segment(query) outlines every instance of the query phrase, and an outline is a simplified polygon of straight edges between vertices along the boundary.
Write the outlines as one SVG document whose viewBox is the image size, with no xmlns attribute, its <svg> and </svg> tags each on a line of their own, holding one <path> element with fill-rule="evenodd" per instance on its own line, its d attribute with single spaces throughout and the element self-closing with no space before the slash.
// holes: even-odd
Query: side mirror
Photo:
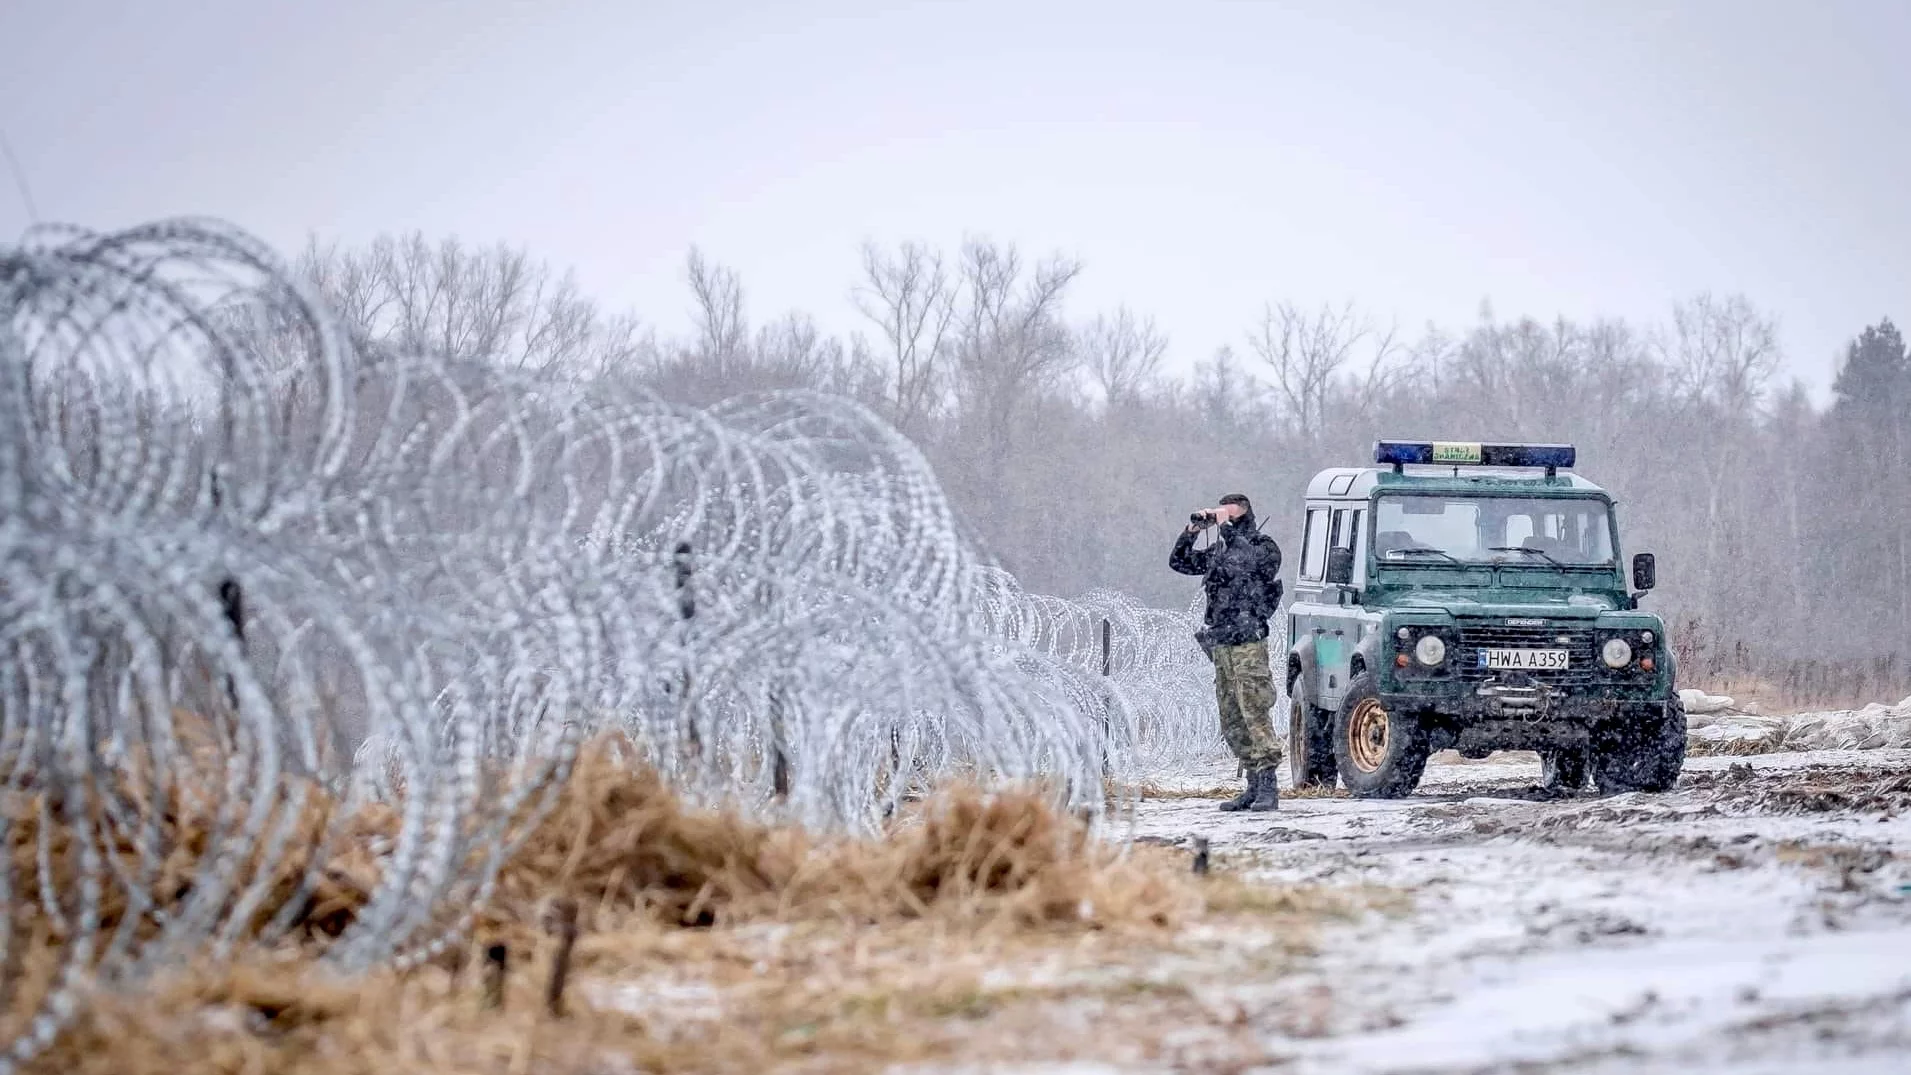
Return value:
<svg viewBox="0 0 1911 1075">
<path fill-rule="evenodd" d="M 1354 550 L 1350 548 L 1336 547 L 1329 550 L 1325 566 L 1325 580 L 1328 584 L 1343 585 L 1351 584 L 1354 570 Z"/>
<path fill-rule="evenodd" d="M 1656 560 L 1652 553 L 1637 553 L 1632 559 L 1632 583 L 1635 590 L 1646 591 L 1653 589 L 1656 581 Z"/>
</svg>

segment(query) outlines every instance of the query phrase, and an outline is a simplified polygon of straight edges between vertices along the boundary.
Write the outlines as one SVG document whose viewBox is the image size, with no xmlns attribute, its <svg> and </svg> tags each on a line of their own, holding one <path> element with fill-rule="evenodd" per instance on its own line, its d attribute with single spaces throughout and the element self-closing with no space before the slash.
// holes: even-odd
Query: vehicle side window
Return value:
<svg viewBox="0 0 1911 1075">
<path fill-rule="evenodd" d="M 1327 537 L 1326 524 L 1326 509 L 1312 509 L 1307 512 L 1305 534 L 1303 539 L 1302 558 L 1298 574 L 1302 580 L 1319 581 L 1323 575 Z"/>
<path fill-rule="evenodd" d="M 1333 548 L 1359 549 L 1359 534 L 1363 511 L 1359 509 L 1343 509 L 1335 509 L 1330 544 Z"/>
<path fill-rule="evenodd" d="M 1330 548 L 1358 550 L 1359 532 L 1362 515 L 1362 509 L 1338 508 L 1333 511 L 1329 544 Z"/>
</svg>

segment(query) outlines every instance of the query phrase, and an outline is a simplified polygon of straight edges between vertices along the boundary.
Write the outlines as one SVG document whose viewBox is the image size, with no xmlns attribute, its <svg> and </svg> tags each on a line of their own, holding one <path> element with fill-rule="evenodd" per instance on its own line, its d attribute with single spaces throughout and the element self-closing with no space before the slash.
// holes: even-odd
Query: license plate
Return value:
<svg viewBox="0 0 1911 1075">
<path fill-rule="evenodd" d="M 1509 670 L 1540 671 L 1563 670 L 1569 668 L 1569 651 L 1562 649 L 1534 649 L 1484 648 L 1479 651 L 1479 667 L 1491 670 Z"/>
</svg>

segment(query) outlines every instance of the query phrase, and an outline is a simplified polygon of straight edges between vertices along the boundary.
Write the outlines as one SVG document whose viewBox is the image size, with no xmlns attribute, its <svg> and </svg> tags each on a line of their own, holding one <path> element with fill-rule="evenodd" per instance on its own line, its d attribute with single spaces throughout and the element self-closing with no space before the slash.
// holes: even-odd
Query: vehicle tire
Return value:
<svg viewBox="0 0 1911 1075">
<path fill-rule="evenodd" d="M 1554 750 L 1543 750 L 1539 752 L 1542 762 L 1542 786 L 1549 790 L 1568 791 L 1579 791 L 1588 784 L 1590 761 L 1587 747 L 1575 747 Z"/>
<path fill-rule="evenodd" d="M 1297 788 L 1322 786 L 1333 787 L 1338 776 L 1333 744 L 1333 714 L 1310 704 L 1296 694 L 1291 694 L 1288 745 L 1290 769 L 1290 786 Z"/>
<path fill-rule="evenodd" d="M 1622 717 L 1608 721 L 1595 728 L 1591 754 L 1591 765 L 1595 782 L 1602 794 L 1632 791 L 1663 792 L 1676 785 L 1686 753 L 1687 721 L 1682 702 L 1675 696 L 1667 702 L 1663 718 L 1629 721 Z"/>
<path fill-rule="evenodd" d="M 1333 722 L 1333 752 L 1341 780 L 1355 798 L 1398 798 L 1413 792 L 1422 777 L 1429 754 L 1428 738 L 1415 716 L 1389 711 L 1381 704 L 1374 675 L 1365 671 L 1353 679 Z"/>
</svg>

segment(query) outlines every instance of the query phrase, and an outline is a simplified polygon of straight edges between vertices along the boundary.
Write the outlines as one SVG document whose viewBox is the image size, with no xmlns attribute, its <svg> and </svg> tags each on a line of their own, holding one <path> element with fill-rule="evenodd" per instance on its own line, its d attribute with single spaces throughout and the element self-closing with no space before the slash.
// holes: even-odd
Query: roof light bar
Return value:
<svg viewBox="0 0 1911 1075">
<path fill-rule="evenodd" d="M 1550 475 L 1555 469 L 1572 467 L 1577 456 L 1572 444 L 1532 444 L 1384 441 L 1375 444 L 1375 463 L 1392 465 L 1397 470 L 1410 464 L 1516 467 L 1544 467 Z"/>
</svg>

